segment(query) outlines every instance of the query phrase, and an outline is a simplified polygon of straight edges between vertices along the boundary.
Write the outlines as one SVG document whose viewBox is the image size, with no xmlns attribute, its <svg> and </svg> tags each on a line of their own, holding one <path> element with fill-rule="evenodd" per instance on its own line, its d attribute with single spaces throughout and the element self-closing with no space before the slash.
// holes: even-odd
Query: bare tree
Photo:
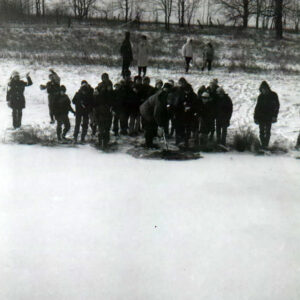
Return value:
<svg viewBox="0 0 300 300">
<path fill-rule="evenodd" d="M 80 20 L 88 18 L 92 10 L 95 8 L 96 0 L 69 0 L 71 8 L 72 8 L 74 15 L 74 16 Z"/>
<path fill-rule="evenodd" d="M 203 0 L 177 0 L 176 4 L 176 8 L 178 21 L 179 26 L 184 27 L 185 24 L 190 25 L 195 13 L 199 8 L 202 1 Z"/>
<path fill-rule="evenodd" d="M 154 4 L 154 9 L 159 12 L 162 12 L 164 16 L 165 24 L 165 28 L 168 29 L 169 29 L 170 25 L 170 20 L 173 10 L 173 0 L 152 0 L 153 6 Z"/>
<path fill-rule="evenodd" d="M 235 25 L 236 24 L 240 22 L 242 22 L 242 24 L 243 28 L 247 28 L 250 17 L 254 14 L 255 10 L 255 7 L 254 2 L 256 1 L 250 0 L 217 0 L 224 12 L 224 14 L 228 21 L 233 21 Z"/>
<path fill-rule="evenodd" d="M 130 0 L 118 0 L 118 8 L 124 16 L 124 19 L 126 23 L 130 20 L 129 19 L 131 9 L 131 5 Z"/>
</svg>

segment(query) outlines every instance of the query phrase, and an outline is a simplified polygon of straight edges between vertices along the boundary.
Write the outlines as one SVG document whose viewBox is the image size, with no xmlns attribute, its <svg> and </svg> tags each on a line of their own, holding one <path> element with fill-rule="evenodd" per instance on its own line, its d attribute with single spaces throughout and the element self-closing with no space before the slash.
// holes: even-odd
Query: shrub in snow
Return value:
<svg viewBox="0 0 300 300">
<path fill-rule="evenodd" d="M 233 148 L 238 151 L 240 152 L 249 151 L 254 152 L 258 150 L 260 146 L 260 144 L 259 140 L 253 131 L 250 127 L 246 128 L 240 128 L 239 131 L 236 131 L 233 137 Z"/>
</svg>

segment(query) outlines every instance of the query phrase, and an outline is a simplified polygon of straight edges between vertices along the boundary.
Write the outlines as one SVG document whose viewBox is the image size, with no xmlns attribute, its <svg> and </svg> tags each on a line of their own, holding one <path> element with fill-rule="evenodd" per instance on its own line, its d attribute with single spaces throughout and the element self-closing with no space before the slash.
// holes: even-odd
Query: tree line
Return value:
<svg viewBox="0 0 300 300">
<path fill-rule="evenodd" d="M 297 32 L 299 31 L 300 15 L 300 0 L 110 0 L 112 1 L 104 0 L 0 0 L 0 15 L 2 19 L 17 20 L 18 17 L 26 15 L 31 16 L 43 17 L 51 15 L 72 17 L 81 21 L 93 18 L 115 19 L 122 20 L 126 23 L 131 22 L 141 22 L 145 21 L 156 22 L 164 22 L 166 29 L 169 29 L 171 23 L 177 23 L 181 27 L 190 26 L 191 24 L 208 25 L 227 25 L 240 26 L 246 29 L 250 24 L 256 28 L 271 29 L 275 29 L 277 38 L 282 38 L 282 33 L 284 28 L 291 27 Z"/>
</svg>

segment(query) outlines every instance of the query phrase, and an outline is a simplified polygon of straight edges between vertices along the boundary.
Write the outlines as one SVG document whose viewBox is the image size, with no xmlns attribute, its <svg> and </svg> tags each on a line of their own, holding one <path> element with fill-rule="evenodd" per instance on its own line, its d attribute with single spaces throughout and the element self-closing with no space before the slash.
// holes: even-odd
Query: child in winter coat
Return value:
<svg viewBox="0 0 300 300">
<path fill-rule="evenodd" d="M 57 122 L 57 135 L 58 141 L 61 141 L 62 139 L 67 140 L 66 137 L 67 132 L 70 130 L 70 123 L 68 115 L 69 111 L 71 111 L 75 116 L 75 112 L 71 106 L 71 102 L 69 98 L 66 94 L 66 88 L 63 84 L 60 88 L 60 95 L 59 95 L 54 103 L 53 108 L 53 113 Z M 62 133 L 62 124 L 64 128 Z"/>
<path fill-rule="evenodd" d="M 183 46 L 182 51 L 182 55 L 185 59 L 185 72 L 188 73 L 190 67 L 190 63 L 193 59 L 193 40 L 191 39 L 187 39 L 187 41 Z"/>
<path fill-rule="evenodd" d="M 104 149 L 108 147 L 108 145 L 110 138 L 110 130 L 112 122 L 112 108 L 114 104 L 114 96 L 112 82 L 111 82 L 107 73 L 103 73 L 102 76 L 102 82 L 95 88 L 94 97 L 94 108 L 99 129 L 99 133 L 98 137 L 99 141 L 99 146 Z"/>
<path fill-rule="evenodd" d="M 89 85 L 87 81 L 83 80 L 81 83 L 81 87 L 75 95 L 72 101 L 73 104 L 75 104 L 76 112 L 76 119 L 74 133 L 74 141 L 77 142 L 78 135 L 80 130 L 80 126 L 82 122 L 82 125 L 81 142 L 84 143 L 86 134 L 87 134 L 89 121 L 89 116 L 92 109 L 93 103 L 93 92 L 94 92 L 93 88 Z"/>
<path fill-rule="evenodd" d="M 7 99 L 8 105 L 12 110 L 13 126 L 15 129 L 21 127 L 22 115 L 22 111 L 25 107 L 25 100 L 24 93 L 25 87 L 30 86 L 32 85 L 32 81 L 29 75 L 29 73 L 26 74 L 27 82 L 20 80 L 20 76 L 18 72 L 13 72 L 11 76 L 8 84 L 7 95 Z"/>
<path fill-rule="evenodd" d="M 55 121 L 53 111 L 53 106 L 56 99 L 60 94 L 60 78 L 57 74 L 53 69 L 50 69 L 49 80 L 46 85 L 40 85 L 40 89 L 43 90 L 47 90 L 48 96 L 48 103 L 50 119 L 50 124 L 53 124 Z"/>
</svg>

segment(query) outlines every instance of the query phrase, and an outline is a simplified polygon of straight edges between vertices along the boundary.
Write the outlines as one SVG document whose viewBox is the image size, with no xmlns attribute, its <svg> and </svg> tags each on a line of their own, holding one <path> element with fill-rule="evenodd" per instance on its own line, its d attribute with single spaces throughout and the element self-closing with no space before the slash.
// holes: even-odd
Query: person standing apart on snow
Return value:
<svg viewBox="0 0 300 300">
<path fill-rule="evenodd" d="M 278 96 L 274 91 L 272 91 L 270 87 L 266 81 L 263 81 L 259 88 L 260 94 L 258 97 L 257 103 L 255 109 L 254 115 L 254 119 L 255 123 L 259 125 L 260 137 L 261 145 L 264 150 L 268 147 L 271 135 L 271 131 L 272 123 L 277 123 L 277 118 L 279 111 L 280 105 L 279 101 Z"/>
<path fill-rule="evenodd" d="M 13 127 L 16 129 L 21 127 L 22 115 L 22 111 L 25 107 L 25 100 L 24 93 L 25 87 L 30 86 L 32 85 L 32 81 L 29 75 L 29 73 L 26 74 L 27 82 L 20 80 L 20 76 L 18 72 L 14 71 L 11 76 L 8 84 L 7 95 L 6 100 L 7 98 L 8 106 L 12 109 Z"/>
<path fill-rule="evenodd" d="M 182 55 L 185 59 L 185 72 L 188 73 L 190 66 L 190 64 L 193 59 L 193 40 L 189 38 L 188 38 L 186 43 L 183 46 L 182 51 Z"/>
<path fill-rule="evenodd" d="M 122 44 L 120 49 L 120 53 L 122 57 L 123 61 L 122 70 L 122 74 L 123 78 L 125 77 L 125 73 L 129 71 L 129 69 L 130 65 L 133 60 L 132 46 L 130 40 L 130 32 L 126 32 L 125 34 L 125 38 Z"/>
<path fill-rule="evenodd" d="M 144 34 L 143 36 L 142 34 L 141 39 L 138 45 L 138 74 L 140 77 L 143 71 L 143 77 L 147 76 L 146 75 L 148 63 L 148 59 L 149 47 L 147 40 L 147 38 Z"/>
<path fill-rule="evenodd" d="M 212 67 L 212 63 L 214 58 L 214 49 L 211 43 L 208 43 L 205 47 L 203 54 L 203 64 L 202 71 L 204 71 L 207 66 L 208 71 L 210 71 Z"/>
</svg>

